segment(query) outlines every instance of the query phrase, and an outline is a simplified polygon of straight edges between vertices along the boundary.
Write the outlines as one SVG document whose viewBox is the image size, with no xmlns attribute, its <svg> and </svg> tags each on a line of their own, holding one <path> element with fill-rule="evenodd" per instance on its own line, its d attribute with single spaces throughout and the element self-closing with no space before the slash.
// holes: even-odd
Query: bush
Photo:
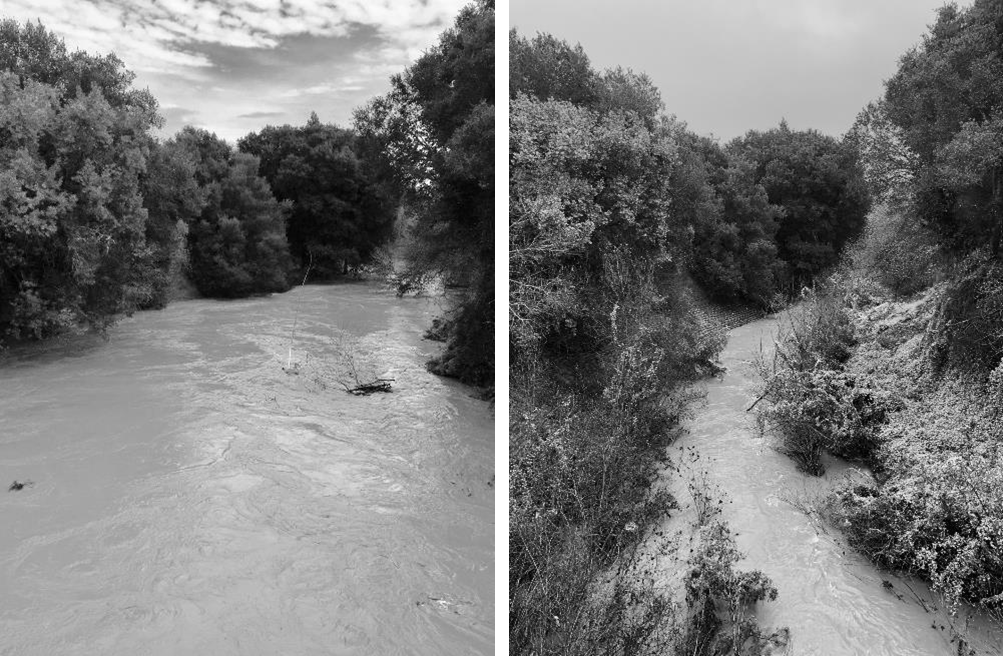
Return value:
<svg viewBox="0 0 1003 656">
<path fill-rule="evenodd" d="M 936 392 L 909 403 L 903 412 L 894 413 L 882 433 L 881 461 L 885 464 L 884 483 L 880 486 L 846 486 L 833 498 L 829 509 L 832 520 L 845 531 L 851 544 L 880 565 L 921 575 L 945 596 L 953 611 L 961 600 L 967 600 L 1003 617 L 1003 422 L 998 403 L 999 386 L 992 382 L 983 388 L 961 379 L 945 382 Z"/>
<path fill-rule="evenodd" d="M 939 249 L 934 235 L 921 225 L 920 221 L 886 205 L 875 208 L 869 215 L 863 235 L 850 250 L 853 270 L 885 286 L 897 296 L 908 296 L 924 290 L 935 282 L 940 262 Z"/>
<path fill-rule="evenodd" d="M 454 307 L 447 318 L 439 319 L 441 326 L 440 334 L 444 336 L 446 347 L 443 353 L 427 363 L 427 368 L 435 374 L 456 378 L 465 383 L 480 387 L 494 387 L 494 365 L 485 355 L 493 352 L 494 342 L 494 310 L 493 295 L 481 289 L 478 293 L 465 295 Z M 492 284 L 493 277 L 486 273 L 479 281 L 479 285 L 485 287 Z"/>
<path fill-rule="evenodd" d="M 758 407 L 760 421 L 776 430 L 780 441 L 779 449 L 797 462 L 801 470 L 814 475 L 822 475 L 821 454 L 826 451 L 847 459 L 871 460 L 878 445 L 877 431 L 894 405 L 891 395 L 872 384 L 867 378 L 850 374 L 843 369 L 855 342 L 852 326 L 839 289 L 832 289 L 814 294 L 801 306 L 790 310 L 788 328 L 777 338 L 772 362 L 760 358 L 759 369 L 764 382 L 760 398 L 766 404 Z"/>
<path fill-rule="evenodd" d="M 984 251 L 977 251 L 963 261 L 944 292 L 936 321 L 933 326 L 937 349 L 942 357 L 941 364 L 980 371 L 986 373 L 994 369 L 1003 358 L 1003 265 Z"/>
<path fill-rule="evenodd" d="M 686 582 L 686 600 L 690 613 L 685 635 L 677 653 L 694 654 L 731 654 L 760 653 L 760 649 L 748 650 L 748 643 L 762 644 L 764 639 L 752 610 L 759 601 L 776 599 L 777 591 L 768 577 L 758 570 L 749 572 L 737 571 L 734 567 L 742 557 L 727 526 L 719 521 L 714 521 L 699 529 L 699 545 L 688 564 L 691 569 Z M 719 631 L 724 626 L 721 616 L 726 620 L 727 631 Z"/>
<path fill-rule="evenodd" d="M 669 419 L 653 404 L 640 422 L 617 413 L 615 401 L 572 398 L 563 403 L 544 404 L 513 398 L 510 461 L 510 637 L 513 653 L 523 653 L 544 643 L 553 629 L 553 617 L 561 618 L 566 640 L 573 641 L 584 628 L 575 621 L 586 607 L 593 581 L 618 557 L 634 547 L 648 525 L 675 505 L 666 493 L 647 495 L 671 437 L 664 429 Z"/>
<path fill-rule="evenodd" d="M 699 376 L 699 361 L 720 346 L 720 332 L 707 338 L 685 332 L 694 327 L 676 314 L 680 308 L 667 302 L 666 318 L 652 312 L 652 281 L 619 279 L 613 268 L 606 276 L 605 292 L 620 299 L 597 333 L 607 348 L 571 359 L 519 360 L 513 370 L 510 435 L 510 638 L 513 652 L 544 651 L 543 645 L 554 635 L 554 617 L 562 618 L 561 644 L 582 644 L 592 585 L 612 563 L 629 555 L 647 528 L 676 504 L 664 491 L 652 493 L 650 489 L 668 455 L 666 450 L 691 397 L 680 385 Z"/>
</svg>

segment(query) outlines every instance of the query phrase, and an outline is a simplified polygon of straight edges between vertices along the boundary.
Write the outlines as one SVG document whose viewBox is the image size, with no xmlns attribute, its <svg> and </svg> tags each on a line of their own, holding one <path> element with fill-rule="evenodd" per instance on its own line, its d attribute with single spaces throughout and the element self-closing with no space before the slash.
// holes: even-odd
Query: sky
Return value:
<svg viewBox="0 0 1003 656">
<path fill-rule="evenodd" d="M 449 26 L 467 0 L 45 0 L 1 0 L 0 18 L 13 18 L 21 22 L 37 20 L 64 39 L 69 49 L 99 54 L 114 52 L 136 76 L 135 87 L 148 87 L 159 102 L 166 124 L 161 134 L 167 137 L 188 124 L 206 128 L 231 142 L 266 125 L 305 124 L 313 110 L 322 121 L 348 127 L 354 108 L 389 90 L 389 77 L 405 68 L 438 40 L 438 35 Z"/>
<path fill-rule="evenodd" d="M 768 130 L 785 118 L 792 129 L 815 129 L 837 137 L 848 131 L 862 107 L 883 95 L 883 82 L 895 73 L 900 57 L 911 47 L 919 44 L 936 18 L 936 9 L 945 4 L 942 0 L 626 0 L 599 2 L 590 0 L 510 0 L 510 25 L 529 38 L 542 31 L 574 44 L 580 43 L 597 69 L 621 66 L 648 74 L 660 90 L 667 113 L 675 115 L 697 133 L 727 141 L 751 129 Z M 956 4 L 969 7 L 970 1 Z"/>
</svg>

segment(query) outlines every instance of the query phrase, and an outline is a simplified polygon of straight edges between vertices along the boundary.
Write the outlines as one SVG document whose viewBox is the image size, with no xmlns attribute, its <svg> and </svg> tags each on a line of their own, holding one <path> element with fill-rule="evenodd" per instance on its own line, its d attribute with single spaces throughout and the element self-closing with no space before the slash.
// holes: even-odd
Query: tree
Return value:
<svg viewBox="0 0 1003 656">
<path fill-rule="evenodd" d="M 679 219 L 692 229 L 692 249 L 687 265 L 695 280 L 713 299 L 727 303 L 750 301 L 762 306 L 767 306 L 778 291 L 784 276 L 784 265 L 778 258 L 775 238 L 780 210 L 769 203 L 766 192 L 756 180 L 753 164 L 739 156 L 727 154 L 713 139 L 697 136 L 679 125 L 675 133 L 680 152 L 680 160 L 672 178 L 672 209 Z"/>
<path fill-rule="evenodd" d="M 406 256 L 422 272 L 437 271 L 448 277 L 469 280 L 469 290 L 452 315 L 445 353 L 430 365 L 434 371 L 480 385 L 493 384 L 494 334 L 494 5 L 493 0 L 479 0 L 461 10 L 452 27 L 441 35 L 439 41 L 402 74 L 391 77 L 391 91 L 356 111 L 355 120 L 364 156 L 388 184 L 392 184 L 416 219 L 411 231 L 415 246 Z"/>
<path fill-rule="evenodd" d="M 176 141 L 170 140 L 153 148 L 142 184 L 143 203 L 148 215 L 145 234 L 149 255 L 146 261 L 151 287 L 151 295 L 145 307 L 162 308 L 168 303 L 172 286 L 181 279 L 189 265 L 187 246 L 189 227 L 200 215 L 207 201 L 207 195 L 195 180 L 196 162 L 194 156 Z"/>
<path fill-rule="evenodd" d="M 939 231 L 947 246 L 964 252 L 986 246 L 995 258 L 1000 255 L 1003 230 L 1003 142 L 999 140 L 1003 116 L 1003 56 L 999 47 L 1003 36 L 1003 6 L 991 0 L 978 0 L 964 10 L 952 4 L 939 9 L 937 20 L 921 44 L 905 54 L 895 75 L 887 82 L 882 107 L 904 143 L 916 155 L 914 209 L 921 219 Z"/>
<path fill-rule="evenodd" d="M 373 251 L 390 237 L 395 213 L 394 204 L 367 165 L 357 154 L 356 135 L 351 131 L 321 123 L 314 112 L 305 126 L 266 127 L 259 133 L 251 133 L 238 142 L 239 150 L 261 157 L 261 175 L 267 180 L 277 198 L 291 202 L 287 233 L 291 251 L 304 268 L 311 264 L 322 276 L 342 273 L 368 260 Z"/>
<path fill-rule="evenodd" d="M 591 106 L 598 98 L 596 72 L 592 69 L 590 61 L 580 44 L 573 47 L 549 34 L 538 34 L 531 40 L 520 38 L 513 29 L 510 33 L 510 96 L 513 100 L 519 93 L 541 100 L 563 100 L 578 106 Z"/>
<path fill-rule="evenodd" d="M 211 133 L 188 126 L 176 136 L 176 143 L 189 154 L 194 164 L 194 176 L 206 200 L 197 219 L 192 220 L 188 237 L 192 281 L 202 294 L 213 297 L 240 297 L 255 294 L 286 291 L 289 287 L 287 276 L 291 265 L 286 237 L 285 217 L 289 206 L 275 199 L 265 179 L 258 175 L 259 159 L 252 155 L 233 151 L 228 144 Z"/>
<path fill-rule="evenodd" d="M 152 295 L 144 264 L 146 211 L 141 202 L 140 181 L 153 140 L 149 130 L 161 124 L 152 95 L 130 88 L 133 76 L 114 55 L 96 57 L 79 52 L 68 55 L 63 42 L 40 25 L 0 22 L 0 197 L 0 332 L 15 338 L 41 338 L 78 325 L 103 329 L 118 313 L 130 312 Z"/>
<path fill-rule="evenodd" d="M 782 209 L 776 236 L 778 255 L 786 264 L 790 282 L 795 285 L 808 284 L 815 275 L 836 264 L 844 246 L 861 233 L 870 205 L 870 200 L 858 154 L 852 143 L 840 141 L 813 130 L 792 132 L 783 121 L 779 127 L 765 132 L 752 131 L 730 143 L 726 149 L 729 155 L 741 157 L 752 163 L 756 182 L 764 187 L 770 204 Z"/>
</svg>

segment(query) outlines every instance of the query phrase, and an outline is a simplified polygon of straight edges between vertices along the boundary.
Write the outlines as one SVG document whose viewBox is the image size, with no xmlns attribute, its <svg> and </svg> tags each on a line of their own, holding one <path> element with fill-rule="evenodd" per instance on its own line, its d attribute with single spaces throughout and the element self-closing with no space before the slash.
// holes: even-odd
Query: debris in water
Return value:
<svg viewBox="0 0 1003 656">
<path fill-rule="evenodd" d="M 377 378 L 373 382 L 362 384 L 358 384 L 354 387 L 350 387 L 346 384 L 342 383 L 347 392 L 358 396 L 367 395 L 378 392 L 389 393 L 392 391 L 391 384 L 396 379 L 391 379 Z"/>
<path fill-rule="evenodd" d="M 420 600 L 416 602 L 416 606 L 420 607 L 427 606 L 442 612 L 450 612 L 456 615 L 461 615 L 462 606 L 472 606 L 473 602 L 460 599 L 455 600 L 441 597 L 434 597 L 430 595 L 426 595 L 427 601 Z"/>
<path fill-rule="evenodd" d="M 20 482 L 15 479 L 9 487 L 7 491 L 18 491 L 22 490 L 26 486 L 30 487 L 34 485 L 34 481 L 27 480 Z"/>
</svg>

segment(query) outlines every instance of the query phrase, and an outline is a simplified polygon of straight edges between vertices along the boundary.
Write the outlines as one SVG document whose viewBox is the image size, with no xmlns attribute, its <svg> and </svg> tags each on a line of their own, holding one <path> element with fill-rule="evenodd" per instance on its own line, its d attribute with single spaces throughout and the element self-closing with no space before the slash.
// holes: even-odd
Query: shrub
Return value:
<svg viewBox="0 0 1003 656">
<path fill-rule="evenodd" d="M 699 529 L 699 545 L 688 564 L 691 569 L 686 582 L 686 603 L 691 612 L 684 639 L 679 652 L 689 654 L 727 654 L 748 653 L 742 648 L 750 639 L 758 643 L 763 639 L 752 609 L 757 602 L 776 599 L 777 591 L 768 577 L 758 570 L 749 572 L 737 571 L 734 567 L 742 557 L 727 526 L 719 521 L 714 521 Z M 726 618 L 728 630 L 721 633 L 722 617 Z"/>
<path fill-rule="evenodd" d="M 938 350 L 942 357 L 940 364 L 987 372 L 995 368 L 1003 358 L 1003 266 L 985 251 L 977 251 L 963 261 L 944 292 L 936 321 L 933 327 Z"/>
<path fill-rule="evenodd" d="M 877 430 L 885 419 L 886 413 L 895 407 L 892 395 L 873 384 L 868 378 L 846 372 L 844 367 L 855 341 L 853 329 L 840 289 L 831 289 L 818 293 L 813 293 L 804 304 L 789 312 L 789 324 L 777 338 L 772 362 L 761 357 L 758 365 L 763 384 L 760 400 L 767 402 L 758 408 L 760 421 L 776 430 L 779 440 L 779 449 L 797 462 L 801 470 L 814 475 L 823 474 L 821 455 L 825 451 L 848 459 L 871 460 L 878 445 Z"/>
<path fill-rule="evenodd" d="M 835 495 L 829 507 L 830 518 L 847 533 L 849 542 L 880 565 L 921 575 L 945 596 L 953 611 L 961 600 L 968 600 L 1003 617 L 1003 424 L 998 405 L 992 401 L 996 390 L 992 384 L 980 390 L 969 381 L 953 380 L 923 399 L 910 402 L 903 412 L 895 413 L 882 431 L 884 444 L 880 456 L 886 467 L 882 486 L 846 486 Z"/>
<path fill-rule="evenodd" d="M 579 644 L 586 632 L 591 585 L 613 563 L 628 556 L 647 528 L 676 505 L 667 493 L 649 490 L 667 456 L 666 450 L 691 397 L 680 385 L 698 375 L 698 359 L 715 340 L 690 334 L 675 305 L 667 318 L 656 315 L 649 304 L 653 291 L 650 278 L 643 285 L 620 278 L 611 269 L 604 284 L 607 294 L 614 294 L 621 301 L 596 329 L 606 346 L 603 351 L 565 361 L 553 359 L 517 362 L 513 373 L 510 434 L 510 640 L 514 652 L 540 651 L 555 631 L 554 617 L 561 618 L 561 645 Z"/>
<path fill-rule="evenodd" d="M 887 205 L 881 205 L 873 210 L 868 216 L 863 235 L 849 251 L 854 271 L 880 283 L 899 296 L 909 296 L 925 289 L 935 282 L 940 264 L 940 256 L 935 236 L 921 224 L 919 220 Z"/>
<path fill-rule="evenodd" d="M 647 525 L 675 505 L 667 493 L 647 494 L 671 437 L 665 429 L 668 419 L 655 403 L 633 418 L 624 417 L 620 402 L 632 397 L 636 403 L 644 394 L 637 385 L 632 393 L 626 390 L 598 399 L 577 397 L 541 404 L 539 397 L 547 392 L 536 390 L 535 401 L 513 398 L 510 461 L 510 635 L 514 654 L 541 643 L 551 631 L 554 617 L 562 618 L 569 641 L 582 629 L 575 620 L 586 605 L 591 584 L 602 570 L 637 543 Z"/>
</svg>

